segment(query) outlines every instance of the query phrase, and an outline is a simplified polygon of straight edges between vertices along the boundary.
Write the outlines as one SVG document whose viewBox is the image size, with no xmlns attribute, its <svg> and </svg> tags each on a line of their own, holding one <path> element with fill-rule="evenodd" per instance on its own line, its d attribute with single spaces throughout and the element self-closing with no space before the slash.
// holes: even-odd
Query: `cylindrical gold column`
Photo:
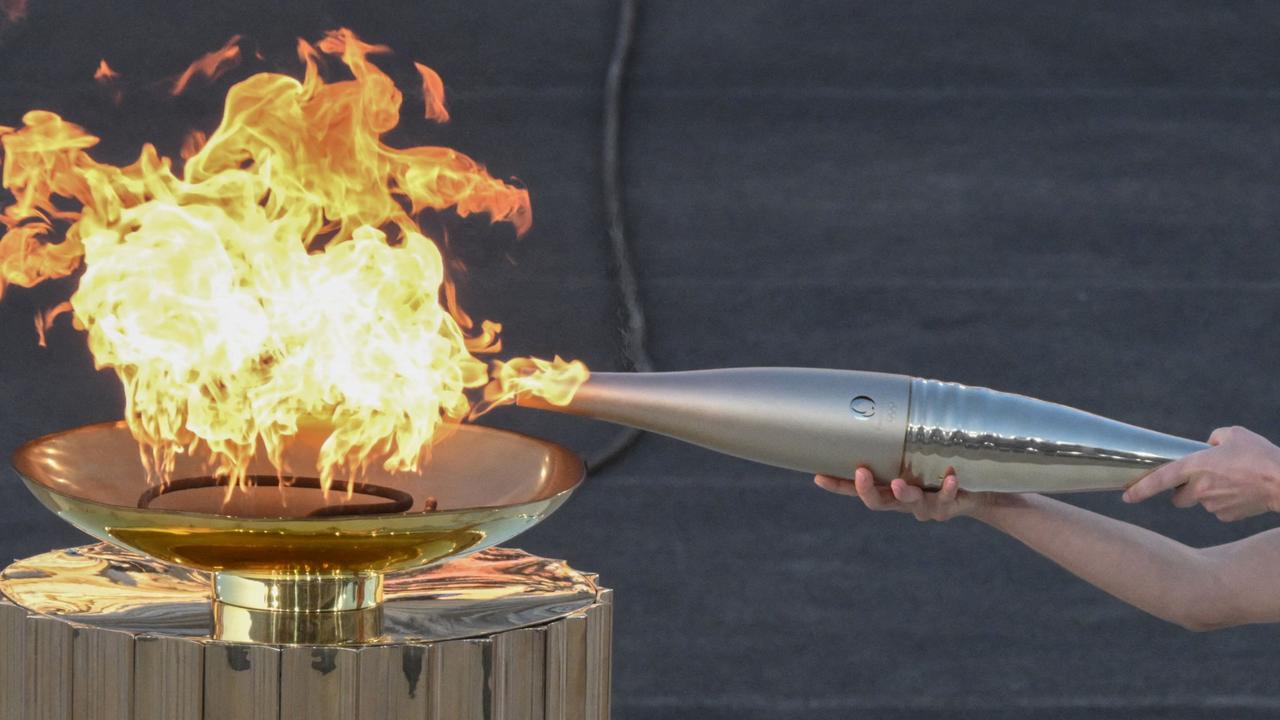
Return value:
<svg viewBox="0 0 1280 720">
<path fill-rule="evenodd" d="M 313 720 L 568 720 L 608 720 L 610 689 L 612 592 L 564 564 L 505 549 L 492 549 L 425 571 L 387 576 L 381 633 L 366 643 L 310 644 L 235 642 L 218 639 L 207 576 L 171 568 L 103 545 L 52 552 L 16 563 L 0 574 L 0 720 L 128 719 L 139 720 L 249 720 L 303 717 Z"/>
</svg>

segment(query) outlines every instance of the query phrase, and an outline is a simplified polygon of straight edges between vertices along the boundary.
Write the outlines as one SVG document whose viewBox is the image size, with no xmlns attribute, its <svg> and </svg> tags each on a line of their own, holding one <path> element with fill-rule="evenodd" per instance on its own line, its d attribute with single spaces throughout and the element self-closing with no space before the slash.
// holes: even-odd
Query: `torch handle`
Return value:
<svg viewBox="0 0 1280 720">
<path fill-rule="evenodd" d="M 1208 447 L 1205 443 L 1142 428 L 1056 403 L 990 389 L 924 379 L 913 379 L 902 473 L 928 487 L 937 487 L 947 472 L 953 469 L 962 488 L 982 491 L 1050 493 L 1124 489 L 1160 465 Z"/>
</svg>

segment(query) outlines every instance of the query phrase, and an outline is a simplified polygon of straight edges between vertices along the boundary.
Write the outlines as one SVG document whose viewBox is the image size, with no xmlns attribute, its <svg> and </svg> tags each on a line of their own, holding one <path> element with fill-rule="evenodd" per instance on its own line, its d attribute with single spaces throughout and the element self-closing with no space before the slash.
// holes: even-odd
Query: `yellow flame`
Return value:
<svg viewBox="0 0 1280 720">
<path fill-rule="evenodd" d="M 229 90 L 221 123 L 203 143 L 193 142 L 180 174 L 150 144 L 125 168 L 96 162 L 86 153 L 98 139 L 50 112 L 29 112 L 21 129 L 0 128 L 4 154 L 4 185 L 16 198 L 0 219 L 7 230 L 0 242 L 0 293 L 6 283 L 27 286 L 85 268 L 71 302 L 77 327 L 85 328 L 97 366 L 114 368 L 125 388 L 127 424 L 146 450 L 149 467 L 166 478 L 179 452 L 208 452 L 214 471 L 240 483 L 259 442 L 276 461 L 301 424 L 319 422 L 332 426 L 317 469 L 326 487 L 339 474 L 356 477 L 373 461 L 394 472 L 415 470 L 439 433 L 468 416 L 468 390 L 485 386 L 486 403 L 501 402 L 505 393 L 536 392 L 567 399 L 588 373 L 582 364 L 529 359 L 495 364 L 495 381 L 474 353 L 497 350 L 499 325 L 483 320 L 478 331 L 457 305 L 439 249 L 413 219 L 424 208 L 484 214 L 524 232 L 532 223 L 528 192 L 492 177 L 474 160 L 448 147 L 387 147 L 379 138 L 398 124 L 402 93 L 367 56 L 387 49 L 363 43 L 348 30 L 337 30 L 314 45 L 299 40 L 305 78 L 260 72 Z M 193 64 L 174 87 L 177 92 L 197 73 L 212 76 L 240 54 L 237 38 Z M 339 58 L 354 79 L 329 83 L 321 78 L 317 61 L 325 55 Z M 443 121 L 443 85 L 425 88 L 429 114 Z M 47 329 L 53 314 L 37 320 Z"/>
<path fill-rule="evenodd" d="M 473 416 L 479 416 L 500 405 L 513 403 L 520 394 L 535 394 L 554 405 L 564 406 L 569 404 L 578 389 L 589 377 L 588 367 L 579 360 L 567 361 L 557 355 L 550 361 L 537 358 L 516 358 L 509 361 L 494 361 L 491 372 L 492 380 L 485 388 L 483 402 L 476 407 Z"/>
</svg>

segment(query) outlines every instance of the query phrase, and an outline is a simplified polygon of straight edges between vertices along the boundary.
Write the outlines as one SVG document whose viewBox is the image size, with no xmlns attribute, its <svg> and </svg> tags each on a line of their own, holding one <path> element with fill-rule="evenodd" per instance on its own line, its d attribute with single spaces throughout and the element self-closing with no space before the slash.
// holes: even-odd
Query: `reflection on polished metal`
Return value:
<svg viewBox="0 0 1280 720">
<path fill-rule="evenodd" d="M 974 489 L 1010 492 L 1045 491 L 1115 490 L 1126 487 L 1160 465 L 1208 447 L 1205 443 L 1148 430 L 1060 405 L 988 389 L 914 378 L 911 384 L 911 404 L 904 447 L 903 475 L 920 479 L 928 486 L 938 486 L 950 468 L 955 470 L 958 478 L 972 477 Z"/>
<path fill-rule="evenodd" d="M 256 610 L 219 602 L 213 602 L 214 637 L 220 640 L 274 644 L 349 645 L 376 642 L 382 637 L 384 610 L 382 604 L 356 610 L 332 612 Z"/>
<path fill-rule="evenodd" d="M 214 597 L 221 603 L 244 608 L 291 612 L 320 612 L 351 611 L 373 607 L 383 602 L 383 582 L 381 573 L 363 573 L 359 574 L 337 573 L 332 575 L 283 573 L 255 575 L 227 572 L 214 573 Z"/>
<path fill-rule="evenodd" d="M 211 611 L 208 575 L 160 563 L 108 545 L 54 551 L 15 563 L 0 573 L 0 706 L 0 719 L 59 717 L 133 718 L 137 720 L 226 720 L 297 717 L 349 720 L 368 718 L 484 720 L 514 718 L 605 720 L 609 717 L 612 593 L 562 562 L 538 558 L 516 550 L 493 548 L 434 567 L 392 574 L 385 579 L 385 603 L 369 610 L 350 612 L 271 613 L 224 606 Z M 381 631 L 358 642 L 328 642 L 319 635 L 299 638 L 308 644 L 296 645 L 279 635 L 273 641 L 252 630 L 244 638 L 218 624 L 228 611 L 251 624 L 268 616 L 304 615 L 326 633 L 344 618 L 382 614 Z M 298 632 L 309 626 L 277 623 L 275 631 Z"/>
<path fill-rule="evenodd" d="M 389 473 L 374 466 L 365 477 L 369 491 L 322 493 L 314 482 L 266 483 L 227 494 L 223 486 L 208 482 L 202 458 L 181 455 L 173 474 L 174 480 L 195 479 L 160 493 L 142 465 L 138 445 L 122 422 L 85 427 L 44 437 L 22 446 L 12 460 L 28 487 L 45 506 L 90 535 L 178 566 L 217 573 L 215 591 L 220 600 L 245 608 L 269 610 L 350 611 L 379 603 L 382 573 L 422 567 L 502 543 L 544 519 L 566 501 L 585 476 L 582 460 L 560 446 L 514 433 L 464 425 L 433 447 L 430 461 L 418 473 Z M 286 450 L 284 465 L 294 468 L 315 467 L 324 432 L 303 431 Z M 256 457 L 248 470 L 254 476 L 273 476 L 268 457 Z M 370 512 L 407 497 L 412 511 Z"/>
<path fill-rule="evenodd" d="M 384 718 L 481 720 L 519 718 L 604 720 L 609 712 L 611 593 L 563 563 L 495 547 L 544 519 L 564 502 L 585 476 L 581 459 L 559 446 L 513 433 L 464 425 L 434 446 L 430 462 L 418 473 L 394 474 L 372 468 L 362 483 L 325 494 L 314 479 L 276 475 L 265 457 L 256 458 L 249 469 L 257 484 L 229 494 L 198 457 L 182 456 L 168 485 L 154 484 L 140 462 L 139 447 L 122 424 L 105 424 L 60 433 L 28 443 L 14 456 L 14 465 L 37 498 L 66 521 L 109 544 L 55 551 L 11 564 L 0 576 L 0 718 L 131 718 L 135 720 L 356 719 Z M 296 437 L 283 458 L 286 468 L 313 468 L 325 433 L 310 430 Z"/>
<path fill-rule="evenodd" d="M 593 373 L 568 406 L 553 406 L 538 398 L 520 398 L 520 405 L 602 419 L 664 434 L 732 455 L 802 471 L 849 477 L 858 466 L 868 466 L 882 482 L 901 475 L 935 488 L 952 468 L 965 489 L 1011 492 L 1065 492 L 1124 488 L 1161 464 L 1207 447 L 1204 443 L 1144 429 L 1054 403 L 988 389 L 882 373 L 801 368 L 740 368 L 664 373 Z"/>
<path fill-rule="evenodd" d="M 207 574 L 169 566 L 105 544 L 54 551 L 16 562 L 0 573 L 0 593 L 33 612 L 129 633 L 155 633 L 188 638 L 281 643 L 291 634 L 299 643 L 369 642 L 369 624 L 380 615 L 369 611 L 300 613 L 251 611 L 223 604 L 212 604 Z M 592 579 L 560 562 L 532 556 L 517 550 L 493 548 L 437 566 L 392 574 L 385 579 L 385 602 L 373 610 L 380 610 L 381 624 L 376 640 L 426 642 L 469 637 L 527 625 L 535 625 L 579 610 L 595 601 L 598 591 Z M 332 628 L 339 622 L 359 627 L 364 638 L 334 639 Z M 242 629 L 249 623 L 261 627 L 270 621 L 275 629 L 257 635 Z M 305 627 L 314 627 L 322 635 L 306 636 Z M 294 629 L 284 627 L 292 617 L 300 626 Z M 231 620 L 232 626 L 218 625 L 219 618 Z"/>
</svg>

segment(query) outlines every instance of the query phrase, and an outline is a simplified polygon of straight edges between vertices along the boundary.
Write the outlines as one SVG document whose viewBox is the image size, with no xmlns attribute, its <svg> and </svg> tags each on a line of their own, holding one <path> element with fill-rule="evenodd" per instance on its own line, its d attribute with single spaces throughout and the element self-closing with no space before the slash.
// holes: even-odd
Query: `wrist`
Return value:
<svg viewBox="0 0 1280 720">
<path fill-rule="evenodd" d="M 974 519 L 987 524 L 995 524 L 1002 514 L 1014 509 L 1027 507 L 1027 501 L 1023 494 L 1007 493 L 984 492 L 972 494 L 973 505 L 966 514 Z"/>
<path fill-rule="evenodd" d="M 1280 512 L 1280 448 L 1269 454 L 1270 462 L 1266 464 L 1269 466 L 1264 476 L 1264 480 L 1268 492 L 1267 505 L 1269 510 L 1273 512 Z"/>
</svg>

